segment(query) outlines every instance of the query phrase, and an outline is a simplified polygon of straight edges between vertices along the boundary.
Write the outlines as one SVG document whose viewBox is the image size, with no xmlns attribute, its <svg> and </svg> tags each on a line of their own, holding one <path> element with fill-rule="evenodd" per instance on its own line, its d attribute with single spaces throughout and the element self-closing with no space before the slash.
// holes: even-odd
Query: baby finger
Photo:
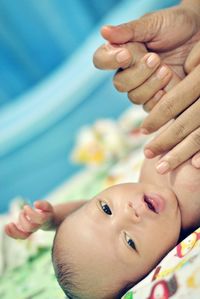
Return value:
<svg viewBox="0 0 200 299">
<path fill-rule="evenodd" d="M 26 217 L 25 212 L 24 210 L 20 213 L 18 221 L 18 225 L 22 228 L 23 231 L 31 233 L 37 230 L 39 225 L 31 222 L 32 221 L 28 220 L 27 215 Z"/>
<path fill-rule="evenodd" d="M 29 217 L 30 221 L 38 225 L 42 225 L 47 219 L 48 212 L 37 211 L 30 207 L 31 206 L 26 205 L 25 207 L 24 205 L 24 210 L 27 216 Z"/>
<path fill-rule="evenodd" d="M 23 240 L 28 238 L 29 237 L 31 233 L 27 232 L 24 232 L 18 229 L 15 223 L 10 223 L 5 226 L 5 231 L 7 235 L 15 239 L 23 239 Z"/>
<path fill-rule="evenodd" d="M 39 209 L 45 212 L 51 212 L 53 211 L 53 207 L 48 201 L 44 200 L 38 200 L 34 202 L 34 207 L 37 209 Z"/>
</svg>

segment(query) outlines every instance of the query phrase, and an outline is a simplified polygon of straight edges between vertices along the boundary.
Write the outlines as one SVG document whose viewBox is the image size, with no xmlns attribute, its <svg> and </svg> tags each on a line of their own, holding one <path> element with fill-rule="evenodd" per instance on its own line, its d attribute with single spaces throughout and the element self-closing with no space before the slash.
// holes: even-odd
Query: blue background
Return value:
<svg viewBox="0 0 200 299">
<path fill-rule="evenodd" d="M 172 5 L 179 1 L 170 0 L 166 1 L 152 0 L 109 0 L 105 1 L 89 0 L 82 1 L 78 0 L 0 0 L 0 141 L 0 213 L 7 210 L 10 200 L 14 197 L 20 195 L 33 201 L 44 196 L 74 173 L 81 168 L 72 164 L 69 157 L 78 130 L 83 124 L 94 122 L 97 118 L 110 117 L 116 117 L 126 108 L 130 105 L 125 95 L 116 92 L 112 85 L 112 72 L 108 72 L 96 70 L 92 64 L 92 55 L 95 50 L 103 41 L 99 34 L 99 30 L 102 24 L 116 24 L 137 18 L 148 12 Z"/>
</svg>

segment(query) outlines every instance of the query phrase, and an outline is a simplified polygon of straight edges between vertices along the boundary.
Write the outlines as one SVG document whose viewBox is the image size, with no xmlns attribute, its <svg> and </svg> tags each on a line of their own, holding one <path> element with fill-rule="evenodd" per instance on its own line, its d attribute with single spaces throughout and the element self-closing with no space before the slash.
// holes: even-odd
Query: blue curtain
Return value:
<svg viewBox="0 0 200 299">
<path fill-rule="evenodd" d="M 95 25 L 110 8 L 121 0 L 108 0 L 104 1 L 92 0 L 0 0 L 0 95 L 0 107 L 13 100 L 22 93 L 35 84 L 59 65 L 80 45 Z"/>
</svg>

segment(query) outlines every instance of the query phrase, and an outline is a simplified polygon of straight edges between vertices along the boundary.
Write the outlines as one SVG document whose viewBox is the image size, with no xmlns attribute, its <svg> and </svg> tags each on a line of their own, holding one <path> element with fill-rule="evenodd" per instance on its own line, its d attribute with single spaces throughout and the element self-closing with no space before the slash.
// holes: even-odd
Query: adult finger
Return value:
<svg viewBox="0 0 200 299">
<path fill-rule="evenodd" d="M 196 168 L 200 168 L 200 150 L 199 152 L 195 154 L 192 158 L 192 162 L 191 160 L 192 165 Z"/>
<path fill-rule="evenodd" d="M 150 100 L 146 102 L 143 106 L 144 111 L 149 112 L 151 111 L 158 102 L 163 96 L 165 93 L 166 92 L 162 89 L 158 91 Z"/>
<path fill-rule="evenodd" d="M 175 118 L 195 101 L 199 97 L 200 93 L 200 64 L 186 77 L 167 93 L 162 98 L 147 116 L 141 126 L 142 129 L 147 133 L 151 133 L 156 131 L 171 119 Z"/>
<path fill-rule="evenodd" d="M 162 153 L 171 149 L 176 145 L 179 143 L 187 136 L 200 126 L 200 121 L 199 117 L 200 113 L 200 99 L 198 99 L 195 103 L 179 116 L 176 120 L 157 136 L 148 144 L 145 147 L 144 153 L 147 158 L 152 158 Z M 179 154 L 182 156 L 182 153 Z"/>
<path fill-rule="evenodd" d="M 155 74 L 153 74 L 150 78 L 146 80 L 144 84 L 128 92 L 128 96 L 131 101 L 136 104 L 143 104 L 145 103 L 151 98 L 170 81 L 172 74 L 171 70 L 166 66 L 162 65 L 163 66 L 159 67 Z"/>
<path fill-rule="evenodd" d="M 169 82 L 164 88 L 160 90 L 148 101 L 143 105 L 143 109 L 147 112 L 150 112 L 158 102 L 163 96 L 163 95 L 171 89 L 181 81 L 180 77 L 174 72 L 172 72 L 172 77 Z"/>
<path fill-rule="evenodd" d="M 121 71 L 121 70 L 116 73 L 113 79 L 113 83 L 116 89 L 121 92 L 128 92 L 133 89 L 134 89 L 139 86 L 147 80 L 155 71 L 159 66 L 160 64 L 160 59 L 158 55 L 154 53 L 149 53 L 140 59 L 138 58 L 132 66 L 127 69 Z"/>
<path fill-rule="evenodd" d="M 181 142 L 159 160 L 156 166 L 157 171 L 161 174 L 167 173 L 169 171 L 174 169 L 190 158 L 197 152 L 200 150 L 200 128 L 198 128 L 195 130 Z"/>
<path fill-rule="evenodd" d="M 198 19 L 197 15 L 190 11 L 185 12 L 185 10 L 181 6 L 177 6 L 172 8 L 156 11 L 158 12 L 149 13 L 141 17 L 140 19 L 132 21 L 116 26 L 105 26 L 101 29 L 101 33 L 103 37 L 107 40 L 112 43 L 118 44 L 125 43 L 129 41 L 134 41 L 146 43 L 146 44 L 149 49 L 156 50 L 172 49 L 175 46 L 179 46 L 189 40 L 192 36 L 198 32 L 199 28 Z"/>
<path fill-rule="evenodd" d="M 199 63 L 200 65 L 200 42 L 198 42 L 192 49 L 187 58 L 184 65 L 184 70 L 185 68 L 186 73 L 190 73 Z"/>
<path fill-rule="evenodd" d="M 137 20 L 132 21 L 115 26 L 107 25 L 102 27 L 101 32 L 102 36 L 107 40 L 112 43 L 118 44 L 123 43 L 130 41 L 147 42 L 153 39 L 159 31 L 163 20 L 161 15 L 159 14 L 161 13 L 154 13 L 146 15 L 145 16 Z"/>
<path fill-rule="evenodd" d="M 132 43 L 128 43 L 120 45 L 116 45 L 108 43 L 103 45 L 98 48 L 94 54 L 93 58 L 93 62 L 96 67 L 100 69 L 104 69 L 113 70 L 120 68 L 126 68 L 132 65 L 139 59 L 144 56 L 147 52 L 146 48 L 143 44 L 135 42 L 136 43 L 130 42 Z"/>
</svg>

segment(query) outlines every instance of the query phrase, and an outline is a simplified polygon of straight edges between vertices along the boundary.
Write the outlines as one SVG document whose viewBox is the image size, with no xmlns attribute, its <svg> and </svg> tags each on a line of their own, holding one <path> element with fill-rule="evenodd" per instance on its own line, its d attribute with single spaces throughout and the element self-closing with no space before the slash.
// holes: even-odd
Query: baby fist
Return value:
<svg viewBox="0 0 200 299">
<path fill-rule="evenodd" d="M 19 215 L 18 220 L 16 223 L 12 222 L 6 225 L 5 227 L 5 231 L 7 235 L 15 239 L 25 239 L 29 237 L 32 233 L 40 229 L 42 229 L 46 230 L 50 227 L 54 217 L 54 213 L 53 206 L 48 202 L 43 200 L 39 200 L 39 201 L 34 202 L 34 208 L 28 205 L 25 205 L 22 210 L 21 210 Z"/>
</svg>

